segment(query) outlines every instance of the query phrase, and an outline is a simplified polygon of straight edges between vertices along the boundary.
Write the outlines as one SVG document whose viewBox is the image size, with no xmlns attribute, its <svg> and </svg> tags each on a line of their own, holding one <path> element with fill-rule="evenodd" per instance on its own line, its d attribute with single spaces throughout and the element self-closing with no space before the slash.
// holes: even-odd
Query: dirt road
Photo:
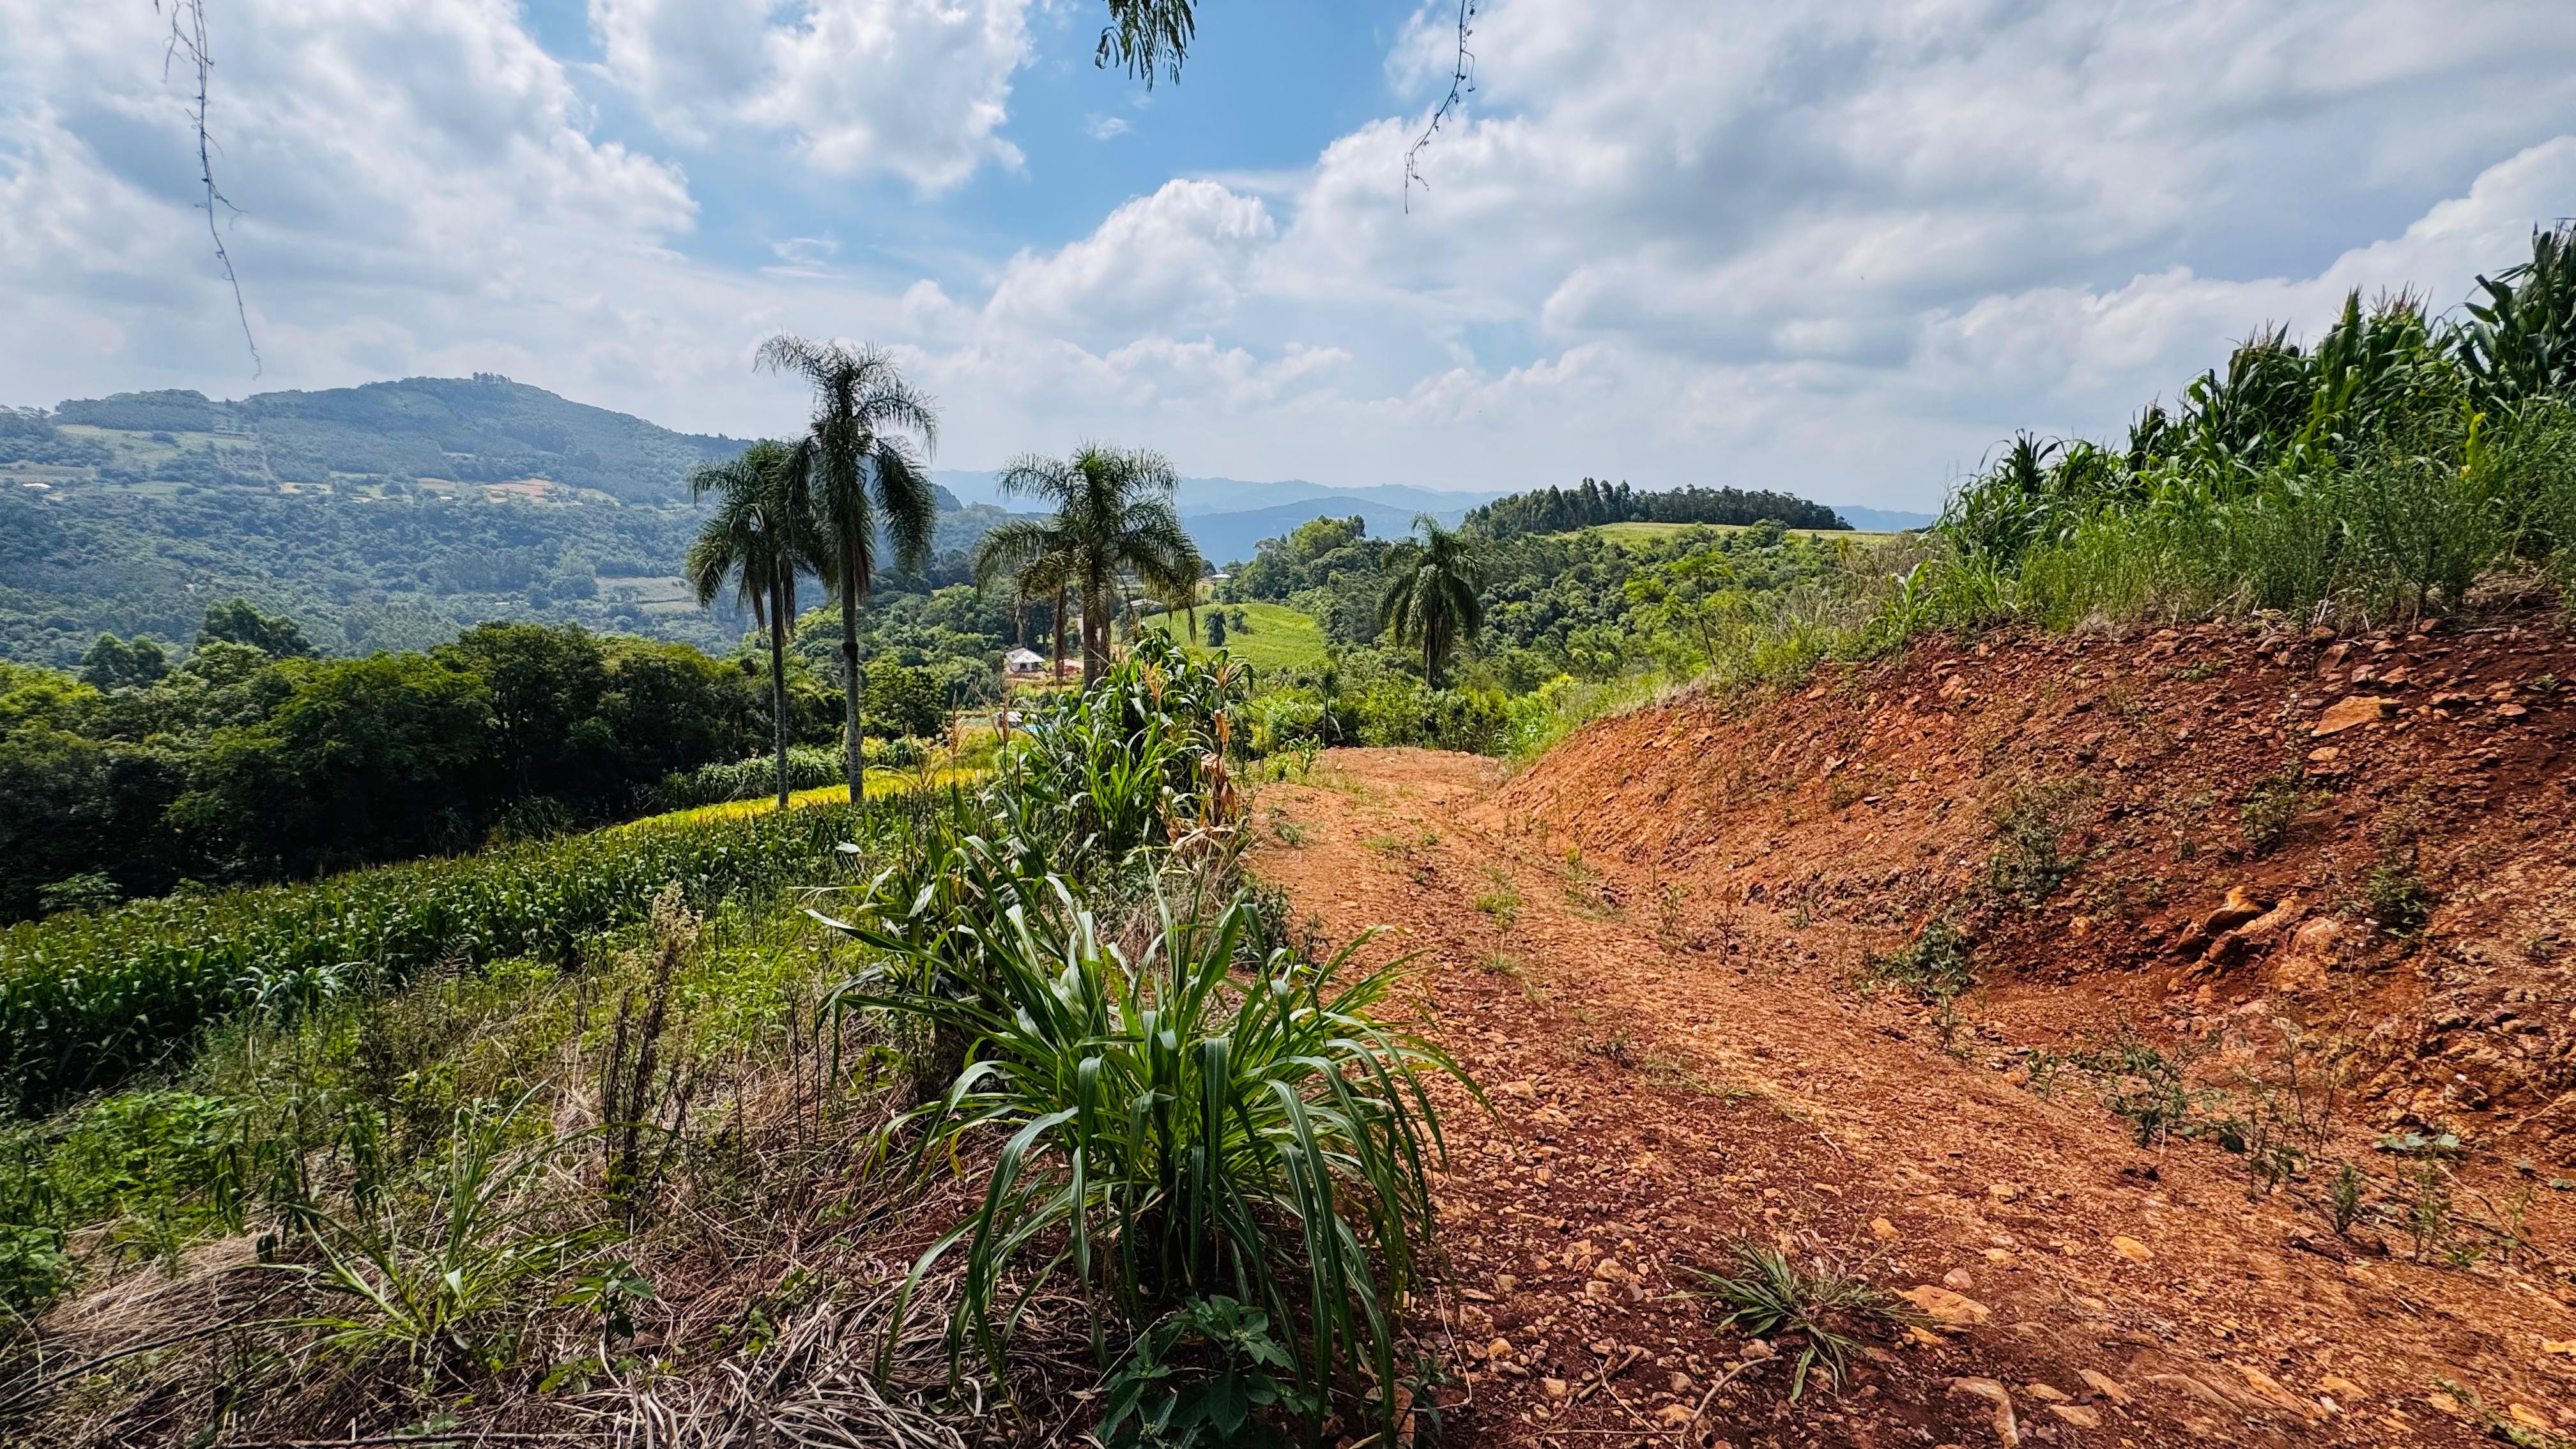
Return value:
<svg viewBox="0 0 2576 1449">
<path fill-rule="evenodd" d="M 1418 952 L 1424 1025 L 1492 1094 L 1492 1116 L 1452 1097 L 1450 1169 L 1440 1182 L 1447 1274 L 1435 1314 L 1470 1373 L 1447 1417 L 1456 1442 L 1475 1444 L 2155 1445 L 2220 1440 L 2376 1445 L 2486 1443 L 2496 1422 L 2552 1447 L 2576 1431 L 2576 1318 L 2530 1274 L 2430 1266 L 2352 1251 L 2289 1196 L 2251 1198 L 2237 1160 L 2198 1144 L 2144 1151 L 2088 1091 L 2041 1094 L 1968 1035 L 1948 1045 L 1909 1016 L 1839 989 L 1819 936 L 1781 915 L 1671 896 L 1642 872 L 1585 859 L 1485 804 L 1500 775 L 1494 761 L 1430 751 L 1332 751 L 1305 783 L 1267 786 L 1257 802 L 1254 869 L 1333 939 L 1383 922 L 1388 950 Z M 1911 1296 L 1930 1326 L 1879 1329 L 1837 1393 L 1818 1373 L 1793 1404 L 1789 1356 L 1724 1328 L 1694 1269 L 1732 1270 L 1735 1243 L 1776 1243 Z"/>
</svg>

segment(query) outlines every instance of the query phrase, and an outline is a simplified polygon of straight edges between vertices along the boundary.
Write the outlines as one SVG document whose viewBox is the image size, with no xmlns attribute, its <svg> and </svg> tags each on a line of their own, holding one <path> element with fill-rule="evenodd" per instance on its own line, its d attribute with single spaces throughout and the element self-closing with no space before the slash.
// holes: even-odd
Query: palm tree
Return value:
<svg viewBox="0 0 2576 1449">
<path fill-rule="evenodd" d="M 815 414 L 797 453 L 820 544 L 816 563 L 827 587 L 840 603 L 845 707 L 845 765 L 852 801 L 863 798 L 862 676 L 859 665 L 858 615 L 872 591 L 879 529 L 894 545 L 898 567 L 917 571 L 927 558 L 936 524 L 938 494 L 921 465 L 936 444 L 937 422 L 930 399 L 913 389 L 882 350 L 864 346 L 856 350 L 782 334 L 768 340 L 757 355 L 760 369 L 801 374 L 814 388 Z"/>
<path fill-rule="evenodd" d="M 1060 622 L 1065 591 L 1079 595 L 1085 687 L 1107 666 L 1112 615 L 1123 577 L 1130 574 L 1157 597 L 1179 597 L 1194 588 L 1206 565 L 1173 508 L 1171 494 L 1177 480 L 1170 463 L 1157 453 L 1087 444 L 1064 460 L 1029 454 L 1008 465 L 997 482 L 1002 492 L 1038 497 L 1055 505 L 1050 516 L 1007 522 L 986 535 L 975 551 L 976 574 L 986 582 L 1007 578 L 1025 590 L 1053 586 L 1057 591 Z"/>
<path fill-rule="evenodd" d="M 1419 543 L 1408 543 L 1395 560 L 1396 570 L 1380 602 L 1380 624 L 1400 643 L 1419 642 L 1426 680 L 1436 690 L 1448 658 L 1460 641 L 1475 637 L 1483 624 L 1483 607 L 1476 593 L 1483 580 L 1481 562 L 1461 532 L 1445 529 L 1425 514 L 1415 521 L 1423 536 Z"/>
<path fill-rule="evenodd" d="M 729 585 L 769 635 L 779 808 L 787 808 L 789 727 L 785 675 L 786 636 L 795 616 L 796 574 L 820 552 L 812 515 L 800 481 L 805 470 L 797 450 L 774 441 L 762 441 L 731 462 L 700 466 L 689 478 L 693 499 L 716 493 L 719 504 L 685 554 L 684 573 L 700 605 L 711 604 Z"/>
</svg>

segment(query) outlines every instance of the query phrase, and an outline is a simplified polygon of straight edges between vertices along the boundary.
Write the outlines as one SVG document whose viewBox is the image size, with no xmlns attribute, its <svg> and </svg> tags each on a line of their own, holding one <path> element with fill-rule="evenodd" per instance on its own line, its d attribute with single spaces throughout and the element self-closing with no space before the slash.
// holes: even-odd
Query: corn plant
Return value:
<svg viewBox="0 0 2576 1449">
<path fill-rule="evenodd" d="M 1248 681 L 1242 664 L 1231 659 L 1197 660 L 1163 634 L 1148 632 L 1136 639 L 1129 653 L 1081 694 L 1063 696 L 1031 717 L 996 802 L 1010 814 L 1016 834 L 1088 844 L 1095 858 L 1113 863 L 1146 846 L 1174 844 L 1200 828 L 1231 828 L 1243 808 L 1227 759 L 1234 747 L 1233 710 L 1240 704 Z"/>
<path fill-rule="evenodd" d="M 998 1150 L 981 1208 L 919 1257 L 902 1297 L 961 1245 L 966 1255 L 964 1289 L 949 1329 L 952 1357 L 972 1346 L 997 1366 L 1013 1315 L 1048 1278 L 1067 1271 L 1094 1300 L 1140 1325 L 1194 1300 L 1228 1297 L 1288 1326 L 1300 1392 L 1318 1404 L 1348 1371 L 1395 1383 L 1395 1315 L 1433 1221 L 1425 1162 L 1444 1151 L 1422 1073 L 1464 1074 L 1433 1046 L 1372 1020 L 1398 969 L 1355 970 L 1356 941 L 1320 963 L 1280 946 L 1238 976 L 1240 948 L 1259 928 L 1253 900 L 1242 895 L 1211 918 L 1180 914 L 1158 893 L 1159 933 L 1140 961 L 1127 961 L 1057 875 L 1031 876 L 1031 855 L 988 846 L 971 897 L 985 909 L 879 893 L 844 929 L 882 957 L 882 965 L 841 989 L 841 1002 L 913 1017 L 968 1043 L 965 1063 L 943 1094 L 914 1113 L 925 1156 L 991 1142 Z"/>
</svg>

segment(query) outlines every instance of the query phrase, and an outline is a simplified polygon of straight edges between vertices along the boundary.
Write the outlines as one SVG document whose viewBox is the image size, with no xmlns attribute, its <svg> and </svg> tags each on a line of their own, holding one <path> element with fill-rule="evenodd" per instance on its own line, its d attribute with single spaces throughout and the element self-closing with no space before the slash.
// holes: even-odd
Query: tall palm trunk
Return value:
<svg viewBox="0 0 2576 1449">
<path fill-rule="evenodd" d="M 1052 619 L 1053 653 L 1050 687 L 1060 685 L 1066 654 L 1067 622 L 1069 611 L 1070 589 L 1059 586 L 1054 602 Z"/>
<path fill-rule="evenodd" d="M 1105 673 L 1110 664 L 1107 655 L 1108 612 L 1105 588 L 1094 581 L 1085 581 L 1082 603 L 1083 666 L 1082 683 L 1087 691 L 1100 673 Z"/>
<path fill-rule="evenodd" d="M 785 682 L 785 638 L 787 605 L 784 587 L 773 582 L 770 592 L 771 658 L 773 686 L 773 717 L 777 779 L 777 805 L 782 812 L 788 808 L 790 791 L 788 770 L 789 728 Z"/>
<path fill-rule="evenodd" d="M 860 671 L 856 592 L 845 583 L 840 592 L 842 623 L 841 651 L 845 685 L 845 768 L 850 792 L 849 799 L 855 805 L 863 799 L 864 763 L 861 700 L 864 684 Z"/>
</svg>

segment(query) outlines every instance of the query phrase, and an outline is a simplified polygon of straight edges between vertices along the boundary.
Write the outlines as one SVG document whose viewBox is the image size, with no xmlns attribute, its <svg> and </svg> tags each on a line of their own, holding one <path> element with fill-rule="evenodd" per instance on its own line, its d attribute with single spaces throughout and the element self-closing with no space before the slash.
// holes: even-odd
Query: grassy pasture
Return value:
<svg viewBox="0 0 2576 1449">
<path fill-rule="evenodd" d="M 1230 653 L 1263 671 L 1319 669 L 1326 661 L 1326 644 L 1318 621 L 1307 615 L 1275 603 L 1254 602 L 1224 606 L 1230 618 L 1239 609 L 1250 627 L 1241 631 L 1229 630 L 1224 648 Z M 1145 627 L 1186 642 L 1187 622 L 1163 616 L 1146 622 Z M 1200 626 L 1203 641 L 1209 615 L 1215 606 L 1201 609 Z M 1204 643 L 1192 647 L 1192 653 L 1202 656 L 1210 652 Z"/>
</svg>

